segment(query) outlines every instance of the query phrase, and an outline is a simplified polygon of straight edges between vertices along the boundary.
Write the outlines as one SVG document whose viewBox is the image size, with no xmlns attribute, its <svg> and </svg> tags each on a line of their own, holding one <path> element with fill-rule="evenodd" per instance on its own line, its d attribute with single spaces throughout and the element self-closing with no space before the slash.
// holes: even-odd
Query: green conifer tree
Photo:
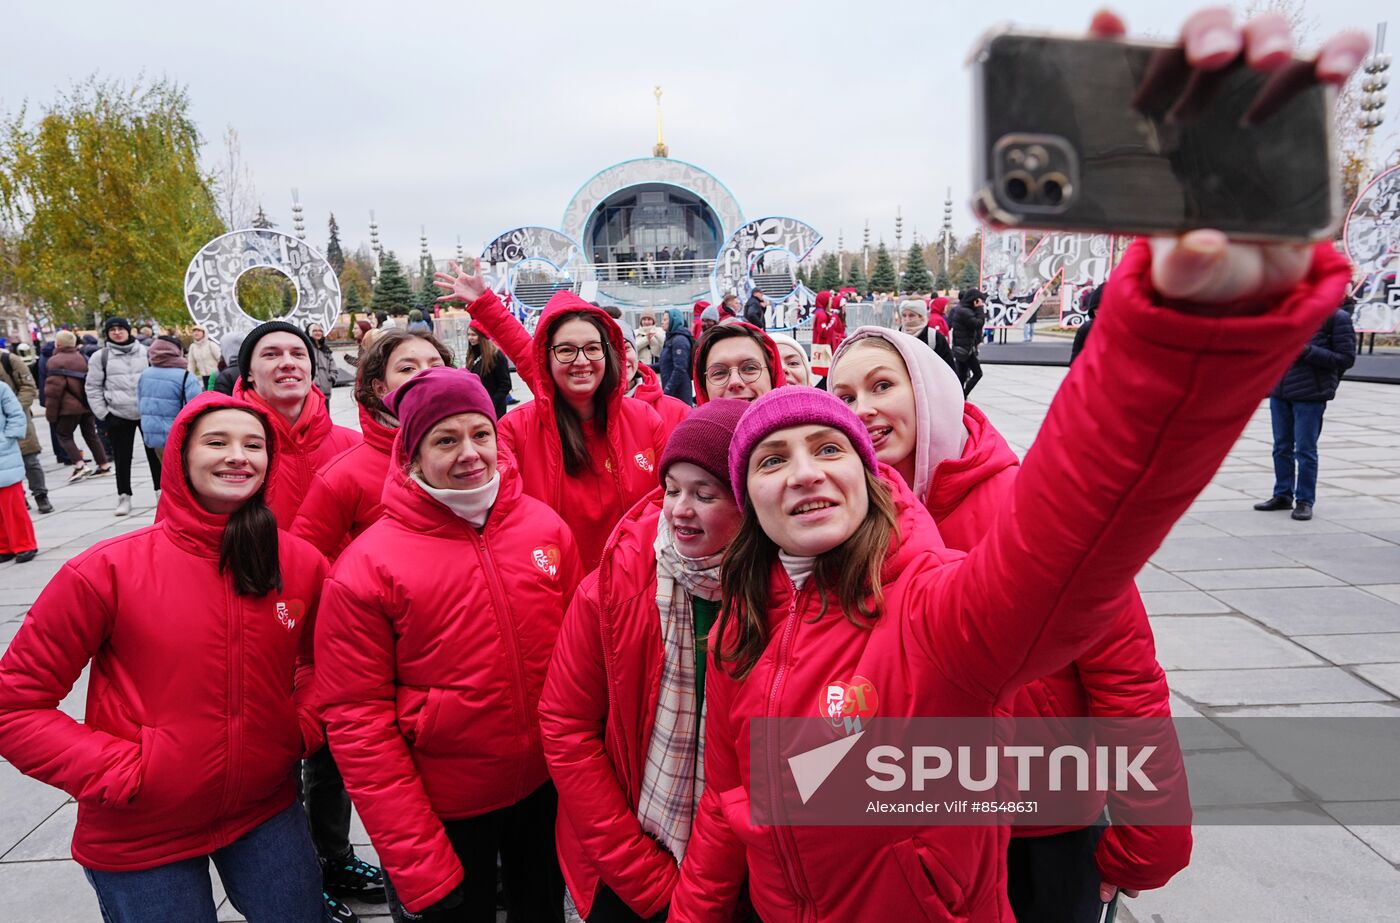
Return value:
<svg viewBox="0 0 1400 923">
<path fill-rule="evenodd" d="M 414 305 L 414 293 L 402 270 L 401 266 L 393 252 L 385 250 L 382 255 L 378 278 L 375 284 L 371 305 L 373 312 L 383 311 L 395 315 L 406 315 Z"/>
<path fill-rule="evenodd" d="M 916 244 L 910 247 L 901 287 L 903 291 L 916 293 L 927 292 L 931 289 L 932 281 L 926 265 L 922 247 Z"/>
<path fill-rule="evenodd" d="M 345 260 L 338 234 L 338 225 L 332 212 L 329 218 L 329 238 L 325 254 L 326 257 L 338 276 L 344 271 Z"/>
<path fill-rule="evenodd" d="M 874 267 L 871 274 L 871 289 L 875 291 L 888 292 L 895 292 L 898 284 L 895 275 L 893 263 L 885 244 L 881 242 L 878 247 Z"/>
</svg>

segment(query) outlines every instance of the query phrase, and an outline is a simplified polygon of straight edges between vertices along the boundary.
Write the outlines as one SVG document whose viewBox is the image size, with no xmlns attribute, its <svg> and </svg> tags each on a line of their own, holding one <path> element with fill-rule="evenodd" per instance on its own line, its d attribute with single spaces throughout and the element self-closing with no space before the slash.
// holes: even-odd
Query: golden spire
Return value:
<svg viewBox="0 0 1400 923">
<path fill-rule="evenodd" d="M 668 157 L 668 148 L 664 141 L 662 120 L 661 99 L 663 92 L 659 85 L 654 88 L 654 94 L 656 101 L 657 141 L 653 149 L 653 156 L 661 158 Z"/>
</svg>

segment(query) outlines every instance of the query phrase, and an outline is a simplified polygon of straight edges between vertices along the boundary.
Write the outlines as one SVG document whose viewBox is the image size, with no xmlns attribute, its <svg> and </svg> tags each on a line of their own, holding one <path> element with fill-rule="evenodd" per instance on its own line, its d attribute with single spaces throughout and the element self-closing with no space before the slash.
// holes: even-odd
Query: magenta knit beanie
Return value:
<svg viewBox="0 0 1400 923">
<path fill-rule="evenodd" d="M 769 391 L 751 403 L 741 419 L 729 448 L 729 472 L 733 491 L 739 507 L 743 510 L 747 499 L 747 469 L 750 456 L 758 443 L 775 431 L 798 426 L 816 424 L 829 426 L 845 434 L 869 471 L 875 474 L 878 470 L 876 454 L 864 425 L 842 401 L 830 393 L 813 387 L 790 385 Z"/>
<path fill-rule="evenodd" d="M 667 441 L 658 466 L 659 479 L 664 486 L 667 469 L 676 462 L 688 462 L 696 465 L 712 475 L 723 485 L 729 485 L 728 461 L 730 445 L 739 421 L 749 406 L 748 402 L 730 399 L 717 399 L 698 407 L 679 423 Z"/>
<path fill-rule="evenodd" d="M 493 402 L 477 375 L 466 370 L 447 367 L 435 367 L 420 372 L 383 398 L 384 404 L 399 419 L 402 450 L 405 460 L 415 455 L 422 440 L 433 427 L 446 418 L 463 413 L 479 413 L 496 422 Z"/>
</svg>

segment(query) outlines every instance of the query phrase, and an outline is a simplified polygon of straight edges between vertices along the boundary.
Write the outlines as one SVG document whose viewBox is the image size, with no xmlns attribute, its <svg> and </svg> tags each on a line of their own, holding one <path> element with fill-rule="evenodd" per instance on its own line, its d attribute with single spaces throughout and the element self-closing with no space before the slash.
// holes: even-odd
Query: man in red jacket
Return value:
<svg viewBox="0 0 1400 923">
<path fill-rule="evenodd" d="M 313 473 L 361 441 L 360 433 L 332 424 L 325 400 L 313 391 L 316 352 L 306 333 L 296 326 L 282 321 L 271 321 L 254 328 L 244 340 L 239 353 L 240 378 L 235 387 L 235 396 L 268 412 L 275 430 L 276 468 L 268 503 L 281 528 L 290 530 L 311 485 Z M 365 901 L 384 901 L 382 870 L 356 857 L 349 841 L 351 803 L 328 747 L 324 747 L 304 762 L 303 797 L 324 876 L 329 919 L 344 923 L 355 920 L 355 914 L 334 898 L 349 895 Z"/>
</svg>

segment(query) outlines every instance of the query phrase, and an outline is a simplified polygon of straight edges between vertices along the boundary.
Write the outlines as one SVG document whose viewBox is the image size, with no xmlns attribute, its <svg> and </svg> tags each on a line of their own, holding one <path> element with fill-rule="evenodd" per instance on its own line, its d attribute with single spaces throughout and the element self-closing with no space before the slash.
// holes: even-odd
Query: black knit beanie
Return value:
<svg viewBox="0 0 1400 923">
<path fill-rule="evenodd" d="M 130 323 L 125 317 L 118 316 L 114 316 L 106 319 L 103 325 L 103 338 L 106 339 L 111 329 L 118 327 L 124 328 L 130 334 L 132 330 Z"/>
<path fill-rule="evenodd" d="M 284 321 L 276 320 L 266 322 L 256 327 L 247 334 L 239 350 L 238 358 L 239 370 L 244 388 L 251 388 L 251 360 L 258 341 L 267 334 L 283 332 L 295 335 L 305 344 L 313 376 L 316 368 L 316 350 L 308 335 L 295 325 Z"/>
</svg>

